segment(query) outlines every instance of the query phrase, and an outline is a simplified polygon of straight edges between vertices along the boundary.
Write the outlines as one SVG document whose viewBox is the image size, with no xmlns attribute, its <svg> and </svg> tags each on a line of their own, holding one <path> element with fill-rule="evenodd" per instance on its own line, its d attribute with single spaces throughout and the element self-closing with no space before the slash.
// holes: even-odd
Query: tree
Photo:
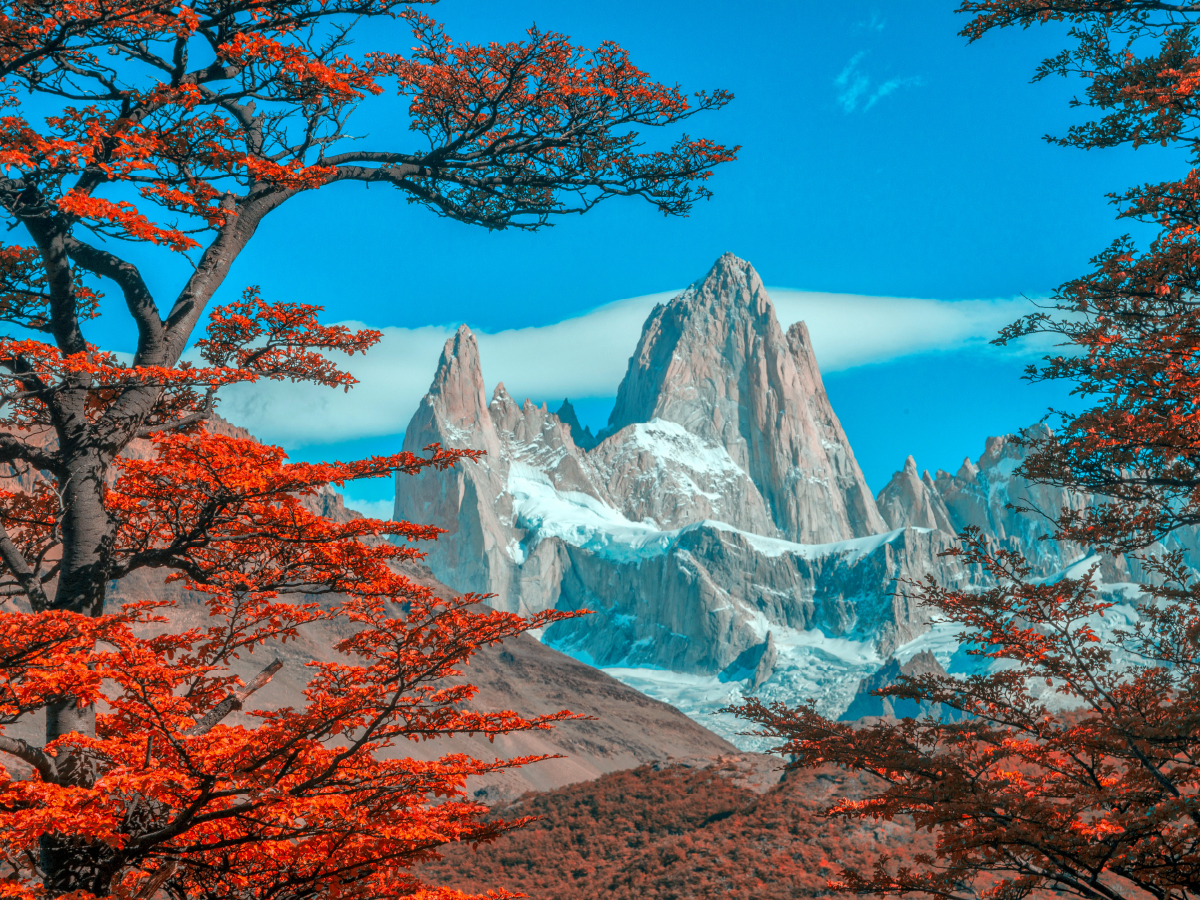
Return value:
<svg viewBox="0 0 1200 900">
<path fill-rule="evenodd" d="M 164 600 L 132 603 L 98 616 L 57 609 L 0 615 L 0 723 L 7 725 L 65 698 L 95 717 L 90 727 L 52 736 L 45 748 L 0 735 L 0 748 L 28 763 L 37 774 L 23 781 L 0 775 L 0 840 L 3 896 L 272 898 L 424 896 L 424 887 L 407 870 L 444 842 L 487 840 L 529 820 L 484 821 L 484 808 L 463 798 L 465 778 L 536 760 L 532 758 L 483 762 L 455 753 L 430 764 L 393 756 L 403 741 L 469 732 L 493 735 L 546 727 L 569 713 L 524 719 L 510 712 L 482 713 L 463 708 L 475 691 L 469 685 L 443 686 L 477 648 L 561 618 L 553 611 L 526 619 L 473 607 L 479 597 L 442 601 L 395 570 L 395 564 L 420 555 L 408 542 L 437 536 L 434 527 L 364 519 L 337 524 L 308 511 L 303 501 L 328 482 L 447 466 L 468 453 L 436 450 L 428 459 L 405 454 L 349 464 L 289 465 L 278 450 L 242 437 L 156 434 L 149 459 L 121 459 L 105 505 L 118 520 L 111 553 L 118 573 L 157 564 L 202 596 L 209 616 L 202 627 L 173 631 Z M 236 675 L 238 660 L 270 641 L 286 641 L 315 623 L 346 634 L 335 662 L 314 663 L 300 705 L 250 713 L 248 724 L 225 724 L 283 665 L 277 659 L 246 684 Z M 23 556 L 38 559 L 59 543 L 59 494 L 43 480 L 35 491 L 4 494 L 2 513 Z"/>
<path fill-rule="evenodd" d="M 382 183 L 442 215 L 491 228 L 538 228 L 557 215 L 582 212 L 612 196 L 642 196 L 666 214 L 684 214 L 702 196 L 713 166 L 734 156 L 732 150 L 707 140 L 681 137 L 668 150 L 643 151 L 635 127 L 669 125 L 729 101 L 723 91 L 689 102 L 679 90 L 654 83 L 611 43 L 589 53 L 556 34 L 531 29 L 527 41 L 483 46 L 457 45 L 405 0 L 276 0 L 173 6 L 139 0 L 130 4 L 60 2 L 11 5 L 0 25 L 0 77 L 11 114 L 0 121 L 0 202 L 31 244 L 4 247 L 2 319 L 21 331 L 0 345 L 8 424 L 52 430 L 53 449 L 13 434 L 0 441 L 0 460 L 46 471 L 63 490 L 63 546 L 53 607 L 97 615 L 102 606 L 114 523 L 104 509 L 103 490 L 109 465 L 133 439 L 201 417 L 221 383 L 257 377 L 307 377 L 289 364 L 287 338 L 266 356 L 251 347 L 252 331 L 268 329 L 274 308 L 260 303 L 238 309 L 244 344 L 211 358 L 208 370 L 192 372 L 179 361 L 212 296 L 264 217 L 298 194 L 340 182 Z M 92 370 L 83 324 L 97 312 L 97 283 L 116 285 L 138 330 L 133 363 Z M 354 109 L 389 86 L 408 99 L 409 128 L 428 146 L 410 151 L 360 147 L 349 128 Z M 188 254 L 194 269 L 173 298 L 155 298 L 135 263 L 100 245 L 92 236 Z M 418 44 L 411 54 L 346 55 L 353 28 L 364 20 L 399 17 L 411 24 Z M 20 113 L 20 90 L 54 107 L 40 128 Z M 155 222 L 146 209 L 173 216 L 173 224 Z"/>
<path fill-rule="evenodd" d="M 1138 553 L 1145 574 L 1133 627 L 1100 628 L 1117 598 L 1100 590 L 1094 570 L 1081 578 L 1035 581 L 1023 559 L 967 531 L 955 553 L 964 564 L 981 566 L 993 587 L 976 593 L 948 588 L 929 579 L 908 589 L 962 628 L 960 639 L 989 665 L 984 675 L 908 678 L 884 693 L 942 704 L 966 714 L 960 722 L 927 718 L 856 727 L 826 720 L 810 705 L 794 709 L 751 701 L 738 709 L 806 768 L 831 763 L 880 776 L 884 787 L 865 801 L 840 803 L 833 811 L 852 818 L 910 816 L 918 827 L 937 832 L 937 850 L 904 867 L 882 857 L 872 871 L 844 871 L 836 885 L 858 893 L 1018 897 L 1043 889 L 1089 898 L 1195 896 L 1200 885 L 1200 585 L 1184 551 L 1200 518 L 1200 436 L 1196 402 L 1200 385 L 1200 310 L 1197 305 L 1200 210 L 1199 6 L 1136 0 L 989 0 L 961 4 L 972 19 L 963 32 L 972 41 L 997 28 L 1066 22 L 1071 46 L 1042 64 L 1035 77 L 1075 74 L 1086 79 L 1086 92 L 1075 104 L 1098 111 L 1096 117 L 1051 140 L 1082 149 L 1155 143 L 1187 149 L 1192 170 L 1175 182 L 1139 186 L 1112 198 L 1122 216 L 1158 225 L 1158 236 L 1143 249 L 1124 236 L 1093 260 L 1092 271 L 1063 285 L 1047 305 L 1001 333 L 999 344 L 1042 332 L 1062 337 L 1067 348 L 1027 374 L 1034 379 L 1069 379 L 1089 406 L 1082 414 L 1062 414 L 1055 434 L 1025 437 L 1024 477 L 1098 495 L 1093 506 L 1052 519 L 1053 536 L 1107 552 Z"/>
<path fill-rule="evenodd" d="M 276 450 L 204 431 L 222 386 L 261 378 L 305 380 L 348 389 L 355 380 L 330 362 L 329 352 L 363 352 L 379 333 L 321 326 L 314 305 L 266 302 L 253 287 L 237 301 L 210 311 L 207 332 L 197 333 L 210 301 L 264 217 L 298 194 L 342 182 L 387 184 L 437 214 L 484 227 L 537 229 L 613 196 L 640 196 L 672 216 L 707 196 L 706 178 L 737 149 L 683 135 L 666 149 L 646 149 L 637 129 L 671 125 L 729 102 L 724 91 L 694 97 L 654 82 L 610 42 L 591 52 L 534 27 L 523 41 L 482 46 L 456 44 L 409 0 L 220 0 L 192 5 L 54 1 L 8 4 L 0 21 L 0 198 L 16 240 L 0 247 L 0 319 L 11 327 L 0 339 L 0 463 L 29 490 L 4 493 L 0 505 L 0 591 L 23 608 L 0 615 L 0 725 L 45 711 L 44 747 L 4 736 L 2 748 L 33 767 L 33 779 L 1 782 L 0 850 L 7 854 L 6 894 L 231 897 L 399 896 L 420 890 L 405 868 L 442 841 L 486 839 L 505 825 L 480 823 L 480 809 L 459 799 L 430 806 L 430 797 L 460 792 L 464 776 L 504 765 L 450 757 L 435 765 L 379 758 L 394 742 L 468 730 L 497 734 L 554 720 L 456 711 L 472 692 L 436 686 L 477 647 L 550 621 L 553 615 L 523 620 L 474 609 L 475 597 L 444 603 L 392 570 L 413 552 L 387 542 L 432 538 L 437 529 L 367 520 L 341 525 L 320 521 L 298 502 L 321 484 L 454 464 L 467 455 L 431 447 L 427 458 L 402 455 L 320 467 L 290 466 Z M 273 674 L 272 667 L 239 689 L 238 656 L 318 621 L 349 623 L 359 631 L 338 645 L 347 662 L 316 667 L 301 706 L 260 715 L 258 727 L 221 722 Z M 171 635 L 154 603 L 105 610 L 109 583 L 141 569 L 158 570 L 205 597 L 212 617 L 206 629 Z M 373 146 L 351 130 L 352 112 L 387 90 L 406 98 L 414 149 Z M 119 291 L 139 337 L 130 361 L 88 343 L 87 323 L 99 313 L 103 289 Z M 417 38 L 411 53 L 348 53 L 354 29 L 378 19 L 403 19 Z M 185 256 L 192 270 L 170 297 L 155 296 L 134 260 L 154 252 Z"/>
</svg>

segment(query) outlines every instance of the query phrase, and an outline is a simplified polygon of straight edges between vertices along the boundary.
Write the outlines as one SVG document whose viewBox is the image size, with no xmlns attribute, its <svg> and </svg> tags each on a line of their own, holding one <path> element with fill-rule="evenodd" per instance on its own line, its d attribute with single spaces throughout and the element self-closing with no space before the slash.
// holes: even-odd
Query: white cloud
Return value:
<svg viewBox="0 0 1200 900">
<path fill-rule="evenodd" d="M 859 65 L 867 54 L 867 51 L 860 51 L 853 56 L 834 80 L 834 84 L 837 89 L 836 100 L 847 115 L 861 107 L 864 113 L 869 110 L 881 100 L 903 87 L 917 87 L 923 85 L 923 81 L 919 76 L 897 77 L 889 79 L 872 88 L 872 78 L 860 69 Z"/>
<path fill-rule="evenodd" d="M 343 363 L 361 382 L 347 394 L 309 385 L 274 383 L 236 386 L 223 393 L 222 414 L 268 441 L 290 446 L 333 442 L 402 433 L 431 381 L 444 343 L 454 328 L 428 327 L 413 329 L 388 327 L 381 344 L 364 356 L 353 357 Z M 822 371 L 831 372 L 914 354 L 981 346 L 1003 327 L 1031 309 L 1026 299 L 946 301 L 805 292 L 787 289 L 769 289 L 784 327 L 797 320 L 806 320 Z M 552 325 L 477 334 L 489 397 L 497 381 L 504 381 L 514 398 L 613 397 L 652 306 L 675 295 L 674 291 L 618 301 Z"/>
<path fill-rule="evenodd" d="M 784 325 L 803 320 L 807 325 L 822 372 L 832 372 L 920 353 L 981 347 L 996 336 L 999 330 L 1033 309 L 1028 299 L 949 301 L 807 292 L 769 287 L 780 320 Z"/>
</svg>

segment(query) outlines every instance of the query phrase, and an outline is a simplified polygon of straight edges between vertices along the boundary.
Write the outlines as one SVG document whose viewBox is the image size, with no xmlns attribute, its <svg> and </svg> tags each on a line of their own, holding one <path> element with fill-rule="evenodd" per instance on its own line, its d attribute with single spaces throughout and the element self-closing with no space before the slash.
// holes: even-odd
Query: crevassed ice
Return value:
<svg viewBox="0 0 1200 900">
<path fill-rule="evenodd" d="M 813 699 L 821 713 L 835 717 L 848 707 L 860 680 L 876 671 L 883 662 L 873 643 L 829 637 L 819 630 L 806 631 L 774 625 L 770 629 L 779 654 L 771 679 L 759 689 L 756 696 L 767 702 L 778 700 L 794 705 L 800 700 Z M 717 711 L 723 707 L 742 702 L 746 685 L 739 681 L 723 680 L 721 676 L 684 673 L 654 668 L 617 666 L 604 668 L 607 673 L 631 687 L 677 708 L 696 721 L 748 752 L 769 749 L 770 742 L 742 734 L 751 727 L 748 723 Z"/>
<path fill-rule="evenodd" d="M 822 713 L 835 718 L 848 708 L 860 680 L 874 673 L 884 662 L 874 642 L 831 637 L 816 629 L 809 631 L 784 627 L 761 620 L 753 623 L 761 638 L 770 630 L 779 655 L 772 675 L 756 694 L 763 701 L 780 700 L 790 705 L 811 698 Z M 767 741 L 740 733 L 749 730 L 749 724 L 717 711 L 723 707 L 741 702 L 745 684 L 737 681 L 723 681 L 719 675 L 699 675 L 652 668 L 606 667 L 605 672 L 641 692 L 674 706 L 744 750 L 761 751 L 770 748 Z M 958 642 L 961 626 L 943 619 L 934 621 L 929 631 L 900 647 L 892 655 L 902 664 L 923 650 L 929 650 L 950 674 L 963 677 L 1000 668 L 1006 665 L 967 652 L 968 647 Z M 1100 591 L 1121 602 L 1088 621 L 1102 642 L 1113 646 L 1114 630 L 1132 630 L 1139 616 L 1135 608 L 1138 585 L 1100 582 Z M 1070 700 L 1057 692 L 1058 685 L 1047 686 L 1041 678 L 1030 681 L 1030 692 L 1053 710 L 1073 705 Z M 1080 576 L 1094 560 L 1094 556 L 1078 560 L 1049 579 Z M 1137 665 L 1140 661 L 1114 647 L 1117 666 Z M 865 539 L 822 546 L 828 548 L 862 544 Z"/>
<path fill-rule="evenodd" d="M 837 554 L 845 554 L 853 561 L 858 561 L 881 546 L 893 542 L 908 529 L 919 534 L 930 533 L 933 529 L 916 527 L 902 528 L 869 536 L 822 544 L 802 544 L 741 531 L 721 522 L 706 520 L 699 524 L 742 535 L 753 548 L 765 556 L 776 557 L 791 553 L 809 560 Z"/>
</svg>

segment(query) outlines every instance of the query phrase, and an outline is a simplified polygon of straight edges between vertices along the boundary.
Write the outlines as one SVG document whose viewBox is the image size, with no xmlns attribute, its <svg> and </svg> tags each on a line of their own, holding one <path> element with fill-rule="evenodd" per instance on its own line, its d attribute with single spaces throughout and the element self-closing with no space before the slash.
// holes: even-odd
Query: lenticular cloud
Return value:
<svg viewBox="0 0 1200 900">
<path fill-rule="evenodd" d="M 348 395 L 312 386 L 270 382 L 236 386 L 225 393 L 221 414 L 266 440 L 286 446 L 311 445 L 401 433 L 425 392 L 445 341 L 453 335 L 453 326 L 415 328 L 385 327 L 383 342 L 364 357 L 355 357 L 344 364 L 361 382 Z M 1031 309 L 1027 299 L 948 301 L 805 292 L 780 288 L 768 289 L 782 323 L 807 322 L 821 370 L 827 373 L 916 354 L 978 347 L 982 350 L 999 329 Z M 614 397 L 644 322 L 656 303 L 665 302 L 678 292 L 666 292 L 617 301 L 580 316 L 549 325 L 476 334 L 489 376 L 502 380 L 514 398 Z"/>
</svg>

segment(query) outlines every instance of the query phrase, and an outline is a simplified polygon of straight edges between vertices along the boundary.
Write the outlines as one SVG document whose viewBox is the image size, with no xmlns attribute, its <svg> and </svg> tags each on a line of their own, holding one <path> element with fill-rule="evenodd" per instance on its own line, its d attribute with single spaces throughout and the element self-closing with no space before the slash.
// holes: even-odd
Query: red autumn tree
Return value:
<svg viewBox="0 0 1200 900">
<path fill-rule="evenodd" d="M 484 808 L 463 798 L 465 778 L 534 760 L 482 761 L 454 754 L 429 764 L 401 757 L 405 741 L 469 732 L 493 735 L 547 726 L 567 713 L 525 720 L 510 712 L 484 713 L 467 710 L 473 688 L 440 686 L 477 648 L 558 618 L 554 612 L 528 618 L 471 608 L 477 597 L 443 601 L 397 572 L 393 564 L 418 555 L 407 542 L 436 536 L 435 527 L 359 519 L 340 525 L 309 512 L 302 501 L 328 482 L 453 464 L 462 453 L 436 451 L 427 459 L 404 454 L 352 464 L 288 465 L 279 450 L 250 440 L 203 434 L 155 436 L 150 459 L 122 461 L 104 503 L 117 524 L 110 553 L 115 577 L 144 566 L 163 567 L 202 597 L 209 616 L 201 627 L 171 631 L 165 602 L 138 602 L 95 616 L 54 608 L 0 615 L 0 722 L 8 725 L 66 699 L 88 715 L 88 727 L 52 735 L 44 747 L 0 735 L 0 748 L 26 762 L 36 773 L 23 781 L 0 775 L 1 892 L 12 897 L 261 898 L 458 896 L 454 892 L 425 889 L 407 870 L 444 842 L 486 840 L 525 821 L 483 821 Z M 251 713 L 250 723 L 225 723 L 282 665 L 276 660 L 244 684 L 236 675 L 238 660 L 270 641 L 286 641 L 306 624 L 344 635 L 336 661 L 312 664 L 304 694 L 282 709 Z M 13 544 L 26 559 L 51 559 L 61 544 L 59 494 L 42 480 L 34 491 L 0 496 L 0 513 L 13 532 Z"/>
<path fill-rule="evenodd" d="M 0 493 L 0 590 L 11 600 L 0 618 L 0 726 L 45 714 L 45 742 L 0 736 L 0 747 L 32 768 L 29 780 L 0 779 L 0 892 L 7 896 L 384 897 L 425 892 L 406 867 L 445 841 L 485 839 L 507 825 L 480 822 L 481 810 L 460 797 L 464 777 L 503 765 L 452 756 L 434 765 L 387 757 L 396 742 L 464 731 L 501 733 L 550 723 L 462 710 L 472 691 L 437 687 L 477 647 L 542 623 L 478 610 L 472 597 L 444 603 L 394 570 L 413 551 L 395 545 L 434 536 L 436 528 L 364 520 L 338 525 L 310 514 L 300 500 L 323 484 L 453 464 L 465 455 L 441 450 L 318 467 L 288 465 L 276 450 L 202 431 L 222 385 L 262 378 L 306 380 L 340 388 L 354 383 L 326 354 L 365 351 L 379 335 L 318 325 L 316 306 L 265 302 L 255 290 L 210 314 L 207 333 L 198 333 L 210 300 L 265 216 L 298 194 L 342 182 L 380 183 L 440 215 L 491 228 L 537 228 L 614 196 L 642 196 L 666 214 L 683 214 L 701 197 L 712 169 L 735 150 L 684 135 L 659 150 L 644 147 L 639 129 L 670 125 L 728 102 L 725 92 L 694 97 L 654 82 L 611 43 L 584 50 L 560 35 L 531 29 L 525 41 L 481 46 L 456 44 L 409 0 L 275 0 L 179 4 L 24 1 L 6 4 L 0 17 L 0 196 L 12 240 L 0 253 L 0 408 L 0 462 L 26 490 Z M 314 666 L 308 688 L 292 707 L 225 722 L 275 670 L 241 684 L 236 661 L 254 648 L 320 622 L 340 623 L 339 662 Z M 156 569 L 207 599 L 206 626 L 173 634 L 154 603 L 106 610 L 108 585 L 140 569 Z M 132 359 L 120 359 L 87 342 L 87 324 L 100 310 L 101 291 L 119 291 L 139 337 Z M 406 146 L 373 143 L 351 124 L 355 108 L 393 92 L 404 99 L 411 136 Z M 351 38 L 373 19 L 406 21 L 416 40 L 412 50 L 352 55 Z M 191 273 L 167 297 L 154 294 L 135 261 L 154 252 L 186 256 Z M 190 344 L 202 361 L 181 359 Z"/>
<path fill-rule="evenodd" d="M 1024 560 L 967 533 L 958 557 L 987 571 L 994 587 L 975 594 L 928 582 L 909 589 L 962 629 L 960 639 L 988 664 L 985 675 L 911 678 L 884 693 L 943 704 L 966 716 L 883 722 L 860 728 L 825 720 L 811 705 L 793 709 L 750 701 L 740 709 L 803 767 L 836 764 L 880 776 L 884 787 L 871 799 L 838 804 L 834 812 L 853 818 L 906 816 L 937 834 L 937 851 L 903 868 L 883 857 L 871 871 L 844 871 L 836 886 L 859 893 L 1018 898 L 1040 890 L 1108 900 L 1141 896 L 1179 900 L 1200 892 L 1200 587 L 1195 574 L 1195 526 L 1200 523 L 1200 267 L 1200 103 L 1200 6 L 1134 0 L 990 0 L 961 4 L 972 19 L 963 33 L 973 41 L 998 28 L 1064 22 L 1072 43 L 1036 73 L 1082 76 L 1087 87 L 1078 104 L 1097 115 L 1054 141 L 1079 148 L 1171 144 L 1187 150 L 1193 169 L 1175 182 L 1140 186 L 1113 197 L 1121 216 L 1158 226 L 1158 236 L 1144 248 L 1123 237 L 1094 259 L 1092 271 L 1062 286 L 1048 305 L 1002 332 L 1000 344 L 1039 332 L 1059 336 L 1068 348 L 1028 373 L 1033 379 L 1068 379 L 1089 408 L 1079 414 L 1063 414 L 1055 435 L 1026 439 L 1025 477 L 1095 494 L 1097 503 L 1083 511 L 1062 510 L 1052 533 L 1100 551 L 1139 553 L 1145 574 L 1134 627 L 1101 629 L 1113 598 L 1100 592 L 1093 576 L 1033 581 Z"/>
</svg>

